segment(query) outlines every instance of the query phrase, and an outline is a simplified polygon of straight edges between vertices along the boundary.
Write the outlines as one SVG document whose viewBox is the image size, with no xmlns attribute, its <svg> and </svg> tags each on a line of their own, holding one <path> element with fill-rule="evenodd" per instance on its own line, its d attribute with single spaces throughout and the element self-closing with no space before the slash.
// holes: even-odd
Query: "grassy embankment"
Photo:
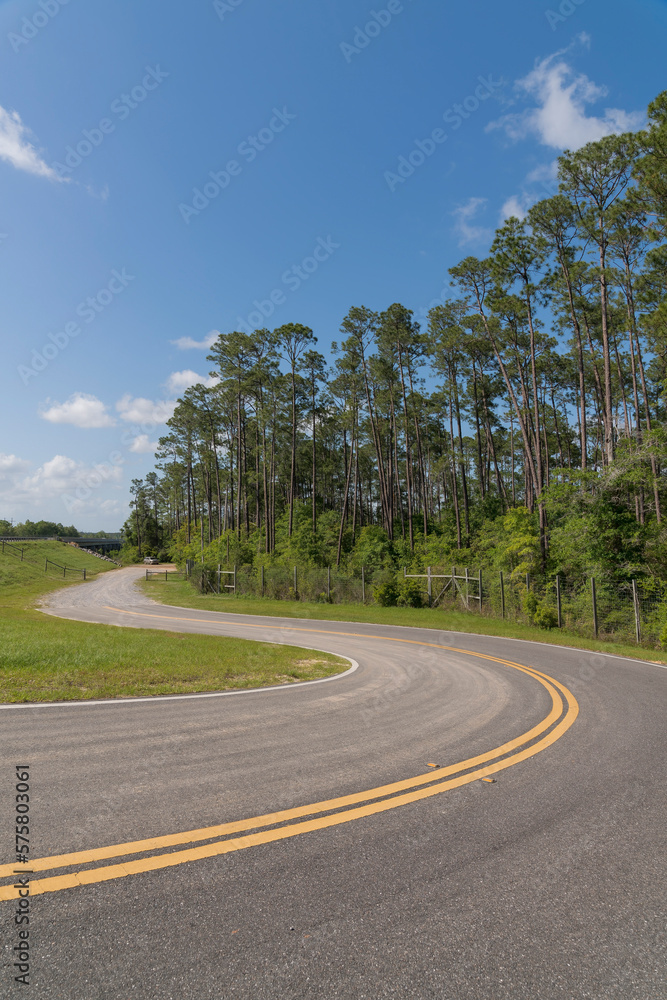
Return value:
<svg viewBox="0 0 667 1000">
<path fill-rule="evenodd" d="M 201 692 L 258 687 L 319 678 L 346 670 L 350 663 L 329 654 L 307 652 L 300 648 L 209 636 L 199 636 L 74 622 L 45 615 L 36 608 L 41 596 L 66 585 L 50 566 L 48 576 L 44 571 L 44 558 L 76 568 L 86 568 L 88 577 L 114 569 L 113 565 L 58 542 L 24 542 L 25 562 L 7 552 L 0 556 L 0 702 L 39 702 Z"/>
<path fill-rule="evenodd" d="M 142 582 L 140 586 L 148 596 L 164 603 L 203 610 L 287 618 L 315 619 L 428 628 L 451 632 L 464 632 L 527 640 L 619 655 L 656 663 L 667 663 L 667 652 L 626 643 L 620 643 L 588 639 L 556 628 L 549 630 L 514 622 L 487 617 L 471 612 L 424 608 L 420 609 L 353 604 L 334 604 L 277 600 L 197 593 L 188 581 L 179 580 Z"/>
</svg>

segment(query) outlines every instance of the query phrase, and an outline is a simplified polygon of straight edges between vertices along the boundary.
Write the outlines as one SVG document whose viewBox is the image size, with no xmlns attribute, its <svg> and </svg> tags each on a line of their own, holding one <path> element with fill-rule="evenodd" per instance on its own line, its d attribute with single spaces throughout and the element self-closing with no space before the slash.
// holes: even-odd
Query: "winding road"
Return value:
<svg viewBox="0 0 667 1000">
<path fill-rule="evenodd" d="M 0 911 L 5 931 L 0 997 L 20 992 L 12 981 L 13 843 L 9 843 L 14 797 L 14 764 L 30 763 L 32 838 L 31 859 L 32 997 L 74 1000 L 262 1000 L 266 998 L 494 1000 L 662 1000 L 667 993 L 665 917 L 665 828 L 667 671 L 659 665 L 574 649 L 438 630 L 222 614 L 155 604 L 134 587 L 143 569 L 127 568 L 52 595 L 44 611 L 61 617 L 124 626 L 233 636 L 326 650 L 350 658 L 350 671 L 323 681 L 255 691 L 62 704 L 0 706 L 0 748 L 5 765 L 0 797 L 5 833 L 0 868 Z"/>
</svg>

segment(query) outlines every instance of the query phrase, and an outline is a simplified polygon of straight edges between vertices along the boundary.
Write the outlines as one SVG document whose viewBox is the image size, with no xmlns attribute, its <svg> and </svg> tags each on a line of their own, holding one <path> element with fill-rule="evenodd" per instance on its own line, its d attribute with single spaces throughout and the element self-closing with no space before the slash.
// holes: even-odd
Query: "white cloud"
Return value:
<svg viewBox="0 0 667 1000">
<path fill-rule="evenodd" d="M 534 69 L 525 77 L 516 82 L 515 87 L 520 98 L 533 99 L 535 105 L 519 113 L 509 114 L 487 125 L 487 130 L 503 129 L 511 140 L 520 140 L 532 134 L 541 144 L 557 150 L 576 150 L 588 143 L 608 135 L 641 128 L 645 118 L 641 112 L 629 112 L 616 108 L 605 108 L 602 116 L 586 115 L 587 106 L 596 103 L 608 94 L 607 88 L 596 84 L 583 73 L 578 73 L 562 57 L 570 50 L 564 49 L 536 62 Z M 576 41 L 586 43 L 588 37 L 582 34 Z"/>
<path fill-rule="evenodd" d="M 480 209 L 486 206 L 487 198 L 471 197 L 465 205 L 459 206 L 451 213 L 456 219 L 454 230 L 458 236 L 458 245 L 462 246 L 473 243 L 489 242 L 493 235 L 492 231 L 488 228 L 471 224 Z"/>
<path fill-rule="evenodd" d="M 217 339 L 219 335 L 219 330 L 212 330 L 199 342 L 188 336 L 179 338 L 170 342 L 181 350 L 196 349 L 210 349 Z"/>
<path fill-rule="evenodd" d="M 499 217 L 499 224 L 501 225 L 508 219 L 513 216 L 521 220 L 525 218 L 533 199 L 523 193 L 521 196 L 513 195 L 505 201 L 501 209 Z"/>
<path fill-rule="evenodd" d="M 147 434 L 141 434 L 135 437 L 129 447 L 130 452 L 138 454 L 144 454 L 153 453 L 157 450 L 159 442 L 157 441 L 151 442 Z"/>
<path fill-rule="evenodd" d="M 122 420 L 132 423 L 141 424 L 164 424 L 173 414 L 176 404 L 176 400 L 161 400 L 155 401 L 141 397 L 133 397 L 129 394 L 125 394 L 116 404 L 116 408 Z"/>
<path fill-rule="evenodd" d="M 78 392 L 72 395 L 67 401 L 61 404 L 56 401 L 47 400 L 45 409 L 40 409 L 39 415 L 44 419 L 52 423 L 61 424 L 70 424 L 82 428 L 101 428 L 115 426 L 115 420 L 107 411 L 107 406 L 94 395 Z"/>
<path fill-rule="evenodd" d="M 0 158 L 6 161 L 16 168 L 38 176 L 46 177 L 52 180 L 63 180 L 41 157 L 32 143 L 30 130 L 23 123 L 17 111 L 8 111 L 0 106 Z"/>
<path fill-rule="evenodd" d="M 63 455 L 56 455 L 30 472 L 31 463 L 16 456 L 2 454 L 0 458 L 0 500 L 3 516 L 23 520 L 28 517 L 68 521 L 67 515 L 89 515 L 89 528 L 99 528 L 101 522 L 125 516 L 128 506 L 119 496 L 124 480 L 124 463 L 113 455 L 107 460 L 92 465 Z"/>
<path fill-rule="evenodd" d="M 188 388 L 197 384 L 201 384 L 209 388 L 217 384 L 220 380 L 216 377 L 210 377 L 202 376 L 192 370 L 188 369 L 171 373 L 165 383 L 166 388 L 171 392 L 178 394 L 182 393 Z"/>
<path fill-rule="evenodd" d="M 11 456 L 2 456 L 12 460 L 8 474 L 1 477 L 0 496 L 4 501 L 39 503 L 46 499 L 56 497 L 65 493 L 83 489 L 93 490 L 104 484 L 116 485 L 122 483 L 123 477 L 122 464 L 114 464 L 110 461 L 89 465 L 64 455 L 56 455 L 51 459 L 45 462 L 31 474 L 25 475 L 30 463 Z"/>
<path fill-rule="evenodd" d="M 18 473 L 26 472 L 30 465 L 28 461 L 19 458 L 13 454 L 0 453 L 0 480 L 3 480 L 12 475 Z"/>
</svg>

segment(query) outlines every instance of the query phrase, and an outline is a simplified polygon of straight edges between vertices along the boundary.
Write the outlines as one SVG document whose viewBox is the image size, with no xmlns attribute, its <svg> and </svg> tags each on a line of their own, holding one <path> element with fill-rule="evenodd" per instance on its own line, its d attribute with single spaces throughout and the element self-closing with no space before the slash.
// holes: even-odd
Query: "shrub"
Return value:
<svg viewBox="0 0 667 1000">
<path fill-rule="evenodd" d="M 405 607 L 420 608 L 423 606 L 423 595 L 419 584 L 413 580 L 406 580 L 399 589 L 397 602 L 399 606 Z"/>
<path fill-rule="evenodd" d="M 538 601 L 534 593 L 527 590 L 523 597 L 522 602 L 523 610 L 531 623 L 533 623 L 534 616 L 538 607 Z"/>
<path fill-rule="evenodd" d="M 660 644 L 662 649 L 667 649 L 667 624 L 665 624 L 662 629 L 660 633 L 660 639 L 659 637 Z"/>
<path fill-rule="evenodd" d="M 523 597 L 522 603 L 523 609 L 530 623 L 541 628 L 550 629 L 558 626 L 558 618 L 557 611 L 542 600 L 538 600 L 534 593 L 527 591 Z"/>
<path fill-rule="evenodd" d="M 558 618 L 557 611 L 543 602 L 539 602 L 533 617 L 533 623 L 541 628 L 550 629 L 558 626 Z"/>
<path fill-rule="evenodd" d="M 396 606 L 399 596 L 399 590 L 394 580 L 373 587 L 374 598 L 377 604 L 384 607 L 391 607 Z"/>
</svg>

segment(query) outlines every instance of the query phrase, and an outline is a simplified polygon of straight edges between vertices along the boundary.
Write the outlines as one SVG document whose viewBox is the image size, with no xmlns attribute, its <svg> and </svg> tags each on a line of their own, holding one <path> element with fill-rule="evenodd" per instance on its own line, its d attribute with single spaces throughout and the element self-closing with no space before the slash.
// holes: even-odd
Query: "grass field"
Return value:
<svg viewBox="0 0 667 1000">
<path fill-rule="evenodd" d="M 34 607 L 39 598 L 49 591 L 67 585 L 44 574 L 44 558 L 100 573 L 113 569 L 111 564 L 57 543 L 28 543 L 24 563 L 9 553 L 0 554 L 0 703 L 37 702 L 124 697 L 241 689 L 316 679 L 347 670 L 349 662 L 329 654 L 317 653 L 294 647 L 207 636 L 199 636 L 74 622 L 45 615 Z"/>
<path fill-rule="evenodd" d="M 139 584 L 147 595 L 158 601 L 195 609 L 254 615 L 419 627 L 452 632 L 464 632 L 527 640 L 608 653 L 667 664 L 667 652 L 634 645 L 585 639 L 558 629 L 545 630 L 535 627 L 483 616 L 470 612 L 423 608 L 388 608 L 375 605 L 316 603 L 198 594 L 188 582 L 181 579 L 170 581 L 143 581 Z"/>
</svg>

